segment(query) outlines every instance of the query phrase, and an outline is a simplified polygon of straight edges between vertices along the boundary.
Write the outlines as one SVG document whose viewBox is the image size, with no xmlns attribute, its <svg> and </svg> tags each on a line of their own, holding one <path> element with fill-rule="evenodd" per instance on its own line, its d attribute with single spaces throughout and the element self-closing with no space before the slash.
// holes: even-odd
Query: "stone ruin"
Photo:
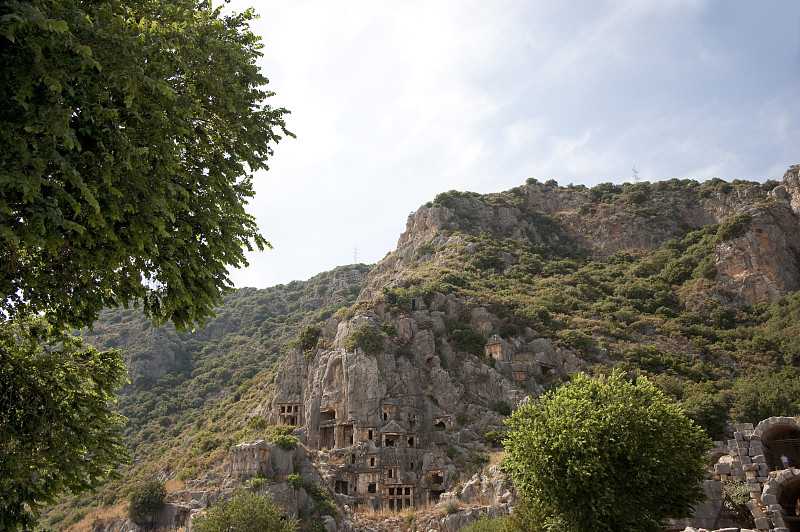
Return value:
<svg viewBox="0 0 800 532">
<path fill-rule="evenodd" d="M 294 461 L 304 459 L 304 453 L 302 448 L 286 452 L 272 443 L 268 443 L 263 438 L 252 442 L 246 442 L 230 447 L 231 463 L 231 477 L 250 478 L 258 476 L 285 476 L 294 472 Z"/>
<path fill-rule="evenodd" d="M 669 530 L 683 530 L 685 526 L 715 529 L 724 524 L 734 525 L 733 516 L 723 504 L 723 482 L 734 479 L 745 482 L 750 496 L 747 505 L 755 521 L 755 528 L 759 531 L 788 532 L 800 532 L 800 456 L 800 419 L 789 417 L 772 417 L 761 422 L 755 427 L 751 424 L 738 424 L 732 438 L 726 442 L 717 442 L 710 455 L 711 468 L 709 477 L 704 486 L 709 499 L 697 507 L 693 519 L 676 522 Z M 784 455 L 789 467 L 781 460 Z"/>
</svg>

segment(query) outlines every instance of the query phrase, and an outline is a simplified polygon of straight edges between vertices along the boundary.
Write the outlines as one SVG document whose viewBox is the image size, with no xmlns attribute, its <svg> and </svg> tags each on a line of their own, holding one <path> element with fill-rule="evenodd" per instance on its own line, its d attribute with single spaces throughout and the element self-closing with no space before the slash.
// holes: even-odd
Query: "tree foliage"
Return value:
<svg viewBox="0 0 800 532">
<path fill-rule="evenodd" d="M 164 484 L 156 480 L 150 480 L 134 485 L 129 495 L 129 502 L 128 513 L 131 518 L 136 521 L 147 519 L 153 520 L 154 516 L 164 507 L 167 492 Z"/>
<path fill-rule="evenodd" d="M 616 372 L 611 376 L 594 380 L 583 374 L 578 374 L 571 383 L 545 395 L 537 402 L 521 406 L 507 421 L 510 431 L 505 442 L 507 453 L 505 466 L 522 497 L 543 510 L 548 520 L 570 531 L 628 531 L 659 530 L 660 521 L 670 517 L 683 517 L 691 514 L 692 505 L 703 498 L 700 482 L 705 474 L 703 463 L 705 453 L 710 447 L 710 440 L 683 415 L 682 411 L 642 376 L 634 382 L 625 381 L 623 374 Z"/>
<path fill-rule="evenodd" d="M 21 323 L 4 323 L 0 328 L 0 530 L 10 530 L 33 525 L 41 509 L 66 489 L 75 494 L 96 487 L 124 455 L 119 431 L 123 419 L 107 407 L 126 370 L 116 350 L 97 351 L 68 334 L 56 334 L 49 325 L 40 320 Z"/>
<path fill-rule="evenodd" d="M 206 0 L 149 1 L 9 0 L 2 3 L 0 98 L 0 191 L 0 306 L 10 317 L 43 312 L 54 325 L 83 326 L 92 323 L 101 308 L 136 302 L 159 324 L 171 319 L 180 329 L 207 317 L 230 285 L 226 269 L 246 264 L 243 251 L 270 245 L 258 232 L 254 218 L 245 212 L 245 203 L 253 194 L 250 172 L 263 168 L 284 127 L 284 109 L 273 109 L 263 101 L 273 94 L 263 89 L 267 82 L 255 64 L 261 43 L 247 27 L 253 11 L 224 16 Z"/>
<path fill-rule="evenodd" d="M 65 490 L 79 492 L 93 486 L 108 472 L 115 458 L 122 458 L 118 419 L 107 406 L 124 373 L 117 351 L 96 352 L 63 332 L 91 325 L 104 307 L 138 305 L 157 325 L 171 320 L 179 330 L 203 321 L 231 287 L 227 268 L 245 265 L 245 250 L 269 246 L 244 206 L 253 194 L 251 173 L 265 168 L 273 146 L 286 132 L 283 120 L 286 109 L 267 106 L 266 78 L 258 71 L 260 40 L 247 28 L 254 12 L 224 15 L 207 0 L 150 1 L 146 0 L 4 0 L 0 5 L 0 146 L 0 313 L 5 321 L 0 326 L 3 390 L 0 414 L 1 519 L 11 525 L 32 523 L 40 506 Z"/>
<path fill-rule="evenodd" d="M 277 508 L 269 495 L 244 492 L 239 492 L 230 500 L 220 500 L 203 516 L 194 521 L 194 528 L 199 532 L 226 532 L 234 530 L 238 532 L 295 532 L 297 528 L 296 521 L 292 519 L 286 519 L 282 511 Z"/>
</svg>

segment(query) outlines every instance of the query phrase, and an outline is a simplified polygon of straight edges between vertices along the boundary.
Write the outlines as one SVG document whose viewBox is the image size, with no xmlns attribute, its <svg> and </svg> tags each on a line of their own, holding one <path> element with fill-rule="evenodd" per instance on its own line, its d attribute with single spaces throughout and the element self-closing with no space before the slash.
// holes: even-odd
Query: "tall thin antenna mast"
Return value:
<svg viewBox="0 0 800 532">
<path fill-rule="evenodd" d="M 354 264 L 358 264 L 358 250 L 356 246 L 354 246 L 353 251 L 353 258 Z"/>
<path fill-rule="evenodd" d="M 635 166 L 633 166 L 632 170 L 634 183 L 638 183 L 640 180 L 638 173 L 638 172 Z"/>
</svg>

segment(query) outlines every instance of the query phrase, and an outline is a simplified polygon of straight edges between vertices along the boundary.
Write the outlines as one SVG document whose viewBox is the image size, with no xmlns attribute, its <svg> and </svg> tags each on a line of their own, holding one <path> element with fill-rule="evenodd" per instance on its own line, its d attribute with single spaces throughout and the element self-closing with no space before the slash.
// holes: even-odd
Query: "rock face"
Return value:
<svg viewBox="0 0 800 532">
<path fill-rule="evenodd" d="M 450 197 L 445 203 L 425 205 L 409 216 L 405 232 L 399 238 L 397 251 L 376 266 L 371 277 L 378 279 L 377 287 L 392 281 L 403 281 L 403 269 L 413 261 L 415 249 L 423 243 L 433 247 L 456 244 L 459 237 L 450 233 L 455 230 L 470 233 L 490 232 L 498 238 L 525 239 L 590 255 L 607 256 L 622 252 L 637 254 L 659 247 L 669 240 L 680 239 L 689 231 L 724 222 L 738 214 L 749 214 L 752 220 L 743 234 L 719 244 L 715 254 L 715 263 L 718 269 L 719 299 L 731 304 L 742 305 L 768 301 L 800 288 L 800 269 L 797 259 L 800 248 L 800 166 L 795 164 L 786 172 L 780 185 L 738 184 L 706 189 L 697 183 L 653 184 L 644 194 L 631 193 L 610 204 L 597 199 L 590 190 L 582 187 L 566 188 L 535 182 L 514 189 L 514 201 L 499 200 L 500 195 Z"/>
<path fill-rule="evenodd" d="M 368 504 L 398 509 L 438 500 L 441 494 L 454 488 L 459 472 L 467 463 L 485 459 L 486 444 L 480 438 L 485 432 L 503 427 L 502 416 L 490 408 L 499 404 L 511 409 L 528 396 L 542 393 L 540 384 L 579 367 L 577 356 L 545 339 L 526 339 L 524 334 L 507 341 L 494 334 L 497 341 L 487 346 L 484 358 L 456 350 L 445 335 L 445 320 L 463 319 L 487 336 L 498 329 L 501 321 L 482 307 L 471 308 L 469 301 L 436 293 L 427 309 L 422 301 L 415 302 L 412 313 L 394 316 L 385 304 L 378 303 L 374 311 L 362 311 L 343 323 L 331 318 L 317 347 L 306 353 L 293 349 L 279 369 L 269 409 L 271 422 L 297 426 L 295 432 L 309 449 L 320 451 L 318 464 L 329 487 L 340 496 L 341 504 Z M 382 346 L 377 352 L 366 353 L 360 346 L 350 351 L 344 347 L 350 334 L 365 327 L 381 338 Z M 395 331 L 392 337 L 380 332 L 382 328 Z"/>
</svg>

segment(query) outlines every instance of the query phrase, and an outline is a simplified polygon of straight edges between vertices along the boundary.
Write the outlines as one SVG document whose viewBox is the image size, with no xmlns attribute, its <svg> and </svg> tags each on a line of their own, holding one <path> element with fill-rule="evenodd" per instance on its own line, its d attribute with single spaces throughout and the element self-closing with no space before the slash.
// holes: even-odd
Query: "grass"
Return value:
<svg viewBox="0 0 800 532">
<path fill-rule="evenodd" d="M 106 508 L 90 512 L 83 518 L 68 528 L 67 532 L 85 532 L 93 529 L 95 524 L 102 523 L 109 525 L 126 517 L 127 513 L 127 503 L 122 503 L 109 508 Z"/>
</svg>

